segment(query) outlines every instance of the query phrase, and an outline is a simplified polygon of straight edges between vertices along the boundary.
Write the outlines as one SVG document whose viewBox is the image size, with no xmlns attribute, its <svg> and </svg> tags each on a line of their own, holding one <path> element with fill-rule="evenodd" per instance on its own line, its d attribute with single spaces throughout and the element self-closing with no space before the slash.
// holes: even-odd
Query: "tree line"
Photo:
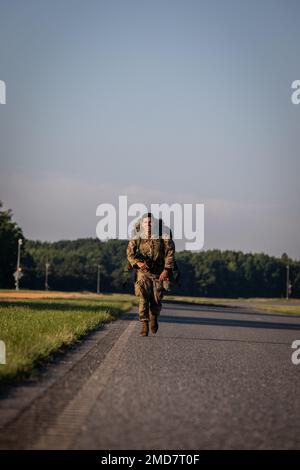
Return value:
<svg viewBox="0 0 300 470">
<path fill-rule="evenodd" d="M 126 246 L 127 240 L 110 240 L 103 242 L 95 238 L 89 238 L 48 242 L 25 240 L 21 229 L 12 219 L 11 211 L 4 211 L 0 202 L 0 288 L 13 288 L 15 281 L 13 277 L 16 267 L 18 239 L 22 238 L 21 267 L 23 276 L 20 282 L 20 288 L 37 289 L 44 289 L 46 264 L 49 263 L 48 276 L 48 285 L 51 290 L 76 291 L 96 291 L 98 270 L 100 274 L 100 292 L 133 292 L 134 271 L 127 271 Z M 300 261 L 292 260 L 284 253 L 280 258 L 261 253 L 245 253 L 238 251 L 213 249 L 198 252 L 182 251 L 175 255 L 181 273 L 179 285 L 174 288 L 174 294 L 194 296 L 223 297 L 286 297 L 287 266 L 289 266 L 289 274 L 292 285 L 291 296 L 300 298 Z"/>
</svg>

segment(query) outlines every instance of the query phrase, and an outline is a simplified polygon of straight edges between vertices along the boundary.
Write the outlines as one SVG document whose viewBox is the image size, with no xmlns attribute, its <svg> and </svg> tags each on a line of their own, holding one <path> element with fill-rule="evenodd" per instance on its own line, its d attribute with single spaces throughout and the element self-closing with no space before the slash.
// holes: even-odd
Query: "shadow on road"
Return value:
<svg viewBox="0 0 300 470">
<path fill-rule="evenodd" d="M 221 312 L 225 314 L 248 315 L 264 317 L 286 318 L 296 318 L 300 319 L 300 315 L 296 314 L 282 314 L 275 312 L 270 312 L 264 313 L 260 311 L 255 309 L 249 305 L 244 307 L 242 306 L 220 305 L 212 304 L 199 304 L 184 302 L 167 301 L 163 301 L 163 310 L 172 310 L 176 307 L 176 310 L 204 311 L 213 312 Z"/>
<path fill-rule="evenodd" d="M 160 322 L 166 323 L 183 324 L 207 325 L 212 326 L 222 326 L 233 327 L 252 328 L 267 329 L 290 330 L 295 330 L 300 331 L 300 324 L 291 323 L 256 321 L 225 319 L 189 316 L 174 316 L 170 315 L 164 316 L 163 313 L 160 317 Z"/>
</svg>

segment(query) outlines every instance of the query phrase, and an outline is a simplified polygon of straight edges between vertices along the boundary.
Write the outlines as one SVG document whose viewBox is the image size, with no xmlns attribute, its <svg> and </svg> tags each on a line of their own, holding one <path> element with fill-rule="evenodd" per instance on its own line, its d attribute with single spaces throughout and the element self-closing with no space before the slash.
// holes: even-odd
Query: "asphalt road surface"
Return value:
<svg viewBox="0 0 300 470">
<path fill-rule="evenodd" d="M 140 326 L 135 312 L 90 335 L 81 346 L 75 348 L 42 371 L 40 378 L 2 392 L 0 404 L 0 448 L 51 449 L 197 449 L 300 449 L 300 366 L 292 363 L 292 342 L 300 338 L 300 317 L 256 312 L 245 308 L 202 306 L 171 302 L 164 304 L 157 335 L 144 338 L 139 336 Z"/>
</svg>

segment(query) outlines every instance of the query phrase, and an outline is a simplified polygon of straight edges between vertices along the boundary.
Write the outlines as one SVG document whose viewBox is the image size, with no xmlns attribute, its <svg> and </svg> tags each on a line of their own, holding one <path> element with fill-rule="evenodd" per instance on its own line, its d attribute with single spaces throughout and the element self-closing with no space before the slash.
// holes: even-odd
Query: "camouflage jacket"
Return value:
<svg viewBox="0 0 300 470">
<path fill-rule="evenodd" d="M 175 255 L 175 245 L 172 239 L 156 238 L 145 239 L 142 238 L 138 239 L 133 239 L 129 241 L 127 249 L 127 258 L 131 266 L 136 269 L 138 261 L 150 260 L 149 267 L 150 267 L 149 271 L 153 274 L 159 275 L 164 269 L 169 270 L 174 267 Z"/>
</svg>

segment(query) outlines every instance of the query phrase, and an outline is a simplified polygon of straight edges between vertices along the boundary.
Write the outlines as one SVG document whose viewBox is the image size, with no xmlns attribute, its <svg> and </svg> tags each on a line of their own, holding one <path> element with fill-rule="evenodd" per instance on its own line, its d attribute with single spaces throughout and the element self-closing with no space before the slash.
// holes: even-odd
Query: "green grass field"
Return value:
<svg viewBox="0 0 300 470">
<path fill-rule="evenodd" d="M 0 382 L 5 382 L 13 379 L 27 377 L 33 374 L 37 365 L 55 353 L 77 341 L 89 332 L 99 327 L 104 323 L 116 319 L 123 313 L 129 311 L 136 302 L 135 297 L 128 295 L 82 295 L 74 294 L 74 298 L 65 298 L 60 292 L 56 298 L 54 292 L 50 298 L 18 298 L 17 293 L 15 298 L 0 298 L 0 340 L 5 341 L 6 351 L 6 365 L 0 364 Z"/>
</svg>

